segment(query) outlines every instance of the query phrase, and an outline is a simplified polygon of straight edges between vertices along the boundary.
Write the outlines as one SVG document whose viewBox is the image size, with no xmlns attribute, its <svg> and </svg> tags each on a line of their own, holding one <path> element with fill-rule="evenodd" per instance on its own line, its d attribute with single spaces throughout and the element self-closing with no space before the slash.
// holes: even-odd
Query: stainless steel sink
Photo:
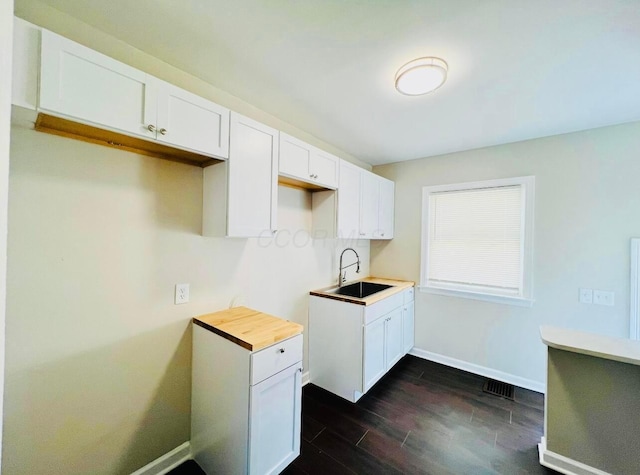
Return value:
<svg viewBox="0 0 640 475">
<path fill-rule="evenodd" d="M 363 298 L 382 291 L 392 287 L 391 285 L 373 283 L 369 282 L 358 282 L 351 284 L 337 288 L 335 291 L 336 294 L 359 298 Z"/>
</svg>

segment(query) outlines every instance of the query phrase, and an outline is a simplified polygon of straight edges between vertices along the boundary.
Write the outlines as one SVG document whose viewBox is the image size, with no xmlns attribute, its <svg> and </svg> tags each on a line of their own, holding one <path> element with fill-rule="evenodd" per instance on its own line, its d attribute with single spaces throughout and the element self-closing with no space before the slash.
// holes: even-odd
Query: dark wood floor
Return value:
<svg viewBox="0 0 640 475">
<path fill-rule="evenodd" d="M 407 355 L 355 405 L 310 383 L 303 390 L 303 405 L 301 455 L 282 473 L 286 475 L 345 474 L 489 474 L 550 474 L 557 473 L 539 466 L 537 448 L 543 429 L 543 395 L 517 387 L 513 401 L 482 393 L 485 378 Z M 189 467 L 181 466 L 170 474 L 175 475 L 203 474 L 196 466 Z"/>
</svg>

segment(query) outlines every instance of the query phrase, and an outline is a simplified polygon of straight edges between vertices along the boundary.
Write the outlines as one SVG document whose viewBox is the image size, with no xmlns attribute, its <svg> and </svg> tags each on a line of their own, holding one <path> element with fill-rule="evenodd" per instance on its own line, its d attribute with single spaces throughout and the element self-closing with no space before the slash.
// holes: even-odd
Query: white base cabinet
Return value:
<svg viewBox="0 0 640 475">
<path fill-rule="evenodd" d="M 368 306 L 317 296 L 310 296 L 309 313 L 309 366 L 311 382 L 354 403 L 365 393 L 400 360 L 413 345 L 413 287 Z"/>
<path fill-rule="evenodd" d="M 198 325 L 193 325 L 192 406 L 191 441 L 193 457 L 207 474 L 276 475 L 286 468 L 300 453 L 301 411 L 302 335 L 298 335 L 255 352 L 250 351 Z"/>
</svg>

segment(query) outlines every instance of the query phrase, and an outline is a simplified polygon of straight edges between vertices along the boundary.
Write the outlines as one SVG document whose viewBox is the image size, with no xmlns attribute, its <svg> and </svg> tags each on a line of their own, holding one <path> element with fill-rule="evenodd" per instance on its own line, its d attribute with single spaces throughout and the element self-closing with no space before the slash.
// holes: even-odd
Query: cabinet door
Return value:
<svg viewBox="0 0 640 475">
<path fill-rule="evenodd" d="M 249 434 L 249 475 L 256 475 L 278 474 L 292 461 L 300 454 L 301 417 L 301 364 L 298 363 L 251 387 Z"/>
<path fill-rule="evenodd" d="M 394 191 L 395 187 L 394 182 L 378 176 L 379 187 L 378 208 L 378 229 L 376 233 L 376 239 L 392 239 L 394 231 Z"/>
<path fill-rule="evenodd" d="M 330 188 L 337 188 L 338 184 L 339 161 L 338 157 L 333 156 L 318 149 L 316 149 L 312 155 L 311 159 L 310 174 L 313 175 L 312 180 L 320 185 Z"/>
<path fill-rule="evenodd" d="M 173 146 L 220 158 L 229 158 L 229 110 L 208 100 L 163 81 L 157 80 L 158 101 L 157 132 L 157 139 Z"/>
<path fill-rule="evenodd" d="M 280 132 L 280 148 L 279 173 L 303 180 L 307 181 L 311 181 L 312 177 L 310 170 L 310 164 L 312 151 L 312 147 L 308 144 L 286 134 Z"/>
<path fill-rule="evenodd" d="M 148 129 L 148 125 L 156 126 L 157 103 L 154 82 L 145 73 L 46 30 L 42 30 L 40 88 L 39 109 L 45 112 L 130 135 L 146 138 L 155 139 L 156 134 Z"/>
<path fill-rule="evenodd" d="M 390 313 L 385 318 L 386 325 L 385 328 L 385 368 L 387 371 L 400 360 L 404 354 L 403 349 L 403 330 L 402 307 L 400 307 Z"/>
<path fill-rule="evenodd" d="M 406 354 L 414 347 L 415 329 L 414 304 L 413 300 L 404 305 L 402 318 L 403 322 L 403 353 Z"/>
<path fill-rule="evenodd" d="M 363 170 L 361 177 L 360 223 L 359 237 L 369 239 L 375 238 L 378 230 L 378 210 L 379 188 L 379 181 L 376 175 L 367 171 Z"/>
<path fill-rule="evenodd" d="M 278 152 L 278 131 L 253 120 L 231 112 L 230 143 L 230 155 L 228 163 L 228 186 L 227 235 L 231 237 L 263 237 L 275 233 L 276 227 Z"/>
<path fill-rule="evenodd" d="M 337 237 L 344 239 L 355 239 L 359 238 L 359 234 L 361 187 L 361 173 L 362 169 L 343 160 L 340 160 L 339 185 L 338 191 L 337 220 Z"/>
<path fill-rule="evenodd" d="M 364 392 L 368 391 L 386 372 L 385 345 L 385 330 L 386 318 L 382 317 L 377 320 L 369 324 L 364 327 L 364 359 Z"/>
</svg>

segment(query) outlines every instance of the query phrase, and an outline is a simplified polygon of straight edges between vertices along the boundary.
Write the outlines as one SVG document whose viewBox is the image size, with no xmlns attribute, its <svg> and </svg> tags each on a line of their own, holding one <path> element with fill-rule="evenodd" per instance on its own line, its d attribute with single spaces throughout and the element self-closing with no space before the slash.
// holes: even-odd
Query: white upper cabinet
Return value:
<svg viewBox="0 0 640 475">
<path fill-rule="evenodd" d="M 393 239 L 394 230 L 394 182 L 364 170 L 361 173 L 360 230 L 359 234 L 361 238 L 370 239 Z"/>
<path fill-rule="evenodd" d="M 153 80 L 149 81 L 147 74 L 67 39 L 46 30 L 42 30 L 40 87 L 39 109 L 52 114 L 121 132 L 147 138 L 155 138 L 155 132 L 150 129 L 155 127 L 157 112 L 157 98 Z"/>
<path fill-rule="evenodd" d="M 392 239 L 394 235 L 394 198 L 395 186 L 394 182 L 382 177 L 378 177 L 379 190 L 378 203 L 378 229 L 374 236 L 377 239 Z"/>
<path fill-rule="evenodd" d="M 361 187 L 360 210 L 360 216 L 359 237 L 367 239 L 373 239 L 376 235 L 378 228 L 378 212 L 379 190 L 379 182 L 377 176 L 365 170 L 361 170 Z"/>
<path fill-rule="evenodd" d="M 343 160 L 340 160 L 340 175 L 337 204 L 337 237 L 342 238 L 375 239 L 392 239 L 394 223 L 394 183 Z"/>
<path fill-rule="evenodd" d="M 339 160 L 338 158 L 304 142 L 288 135 L 284 133 L 280 133 L 280 154 L 279 173 L 284 176 L 323 187 L 333 189 L 337 188 L 338 184 L 338 178 Z"/>
<path fill-rule="evenodd" d="M 229 157 L 229 110 L 217 104 L 168 83 L 157 80 L 158 103 L 156 132 L 158 140 L 167 144 L 217 157 Z"/>
<path fill-rule="evenodd" d="M 42 30 L 39 111 L 132 136 L 160 142 L 179 148 L 218 158 L 228 158 L 229 122 L 229 110 L 86 47 L 46 30 Z"/>
<path fill-rule="evenodd" d="M 337 237 L 344 239 L 355 239 L 359 238 L 360 203 L 361 195 L 360 191 L 361 183 L 361 173 L 362 169 L 348 162 L 340 160 L 339 184 L 337 200 Z"/>
<path fill-rule="evenodd" d="M 231 129 L 230 158 L 228 162 L 228 184 L 227 235 L 231 237 L 263 237 L 275 234 L 277 227 L 277 203 L 278 131 L 239 114 L 231 113 Z"/>
</svg>

